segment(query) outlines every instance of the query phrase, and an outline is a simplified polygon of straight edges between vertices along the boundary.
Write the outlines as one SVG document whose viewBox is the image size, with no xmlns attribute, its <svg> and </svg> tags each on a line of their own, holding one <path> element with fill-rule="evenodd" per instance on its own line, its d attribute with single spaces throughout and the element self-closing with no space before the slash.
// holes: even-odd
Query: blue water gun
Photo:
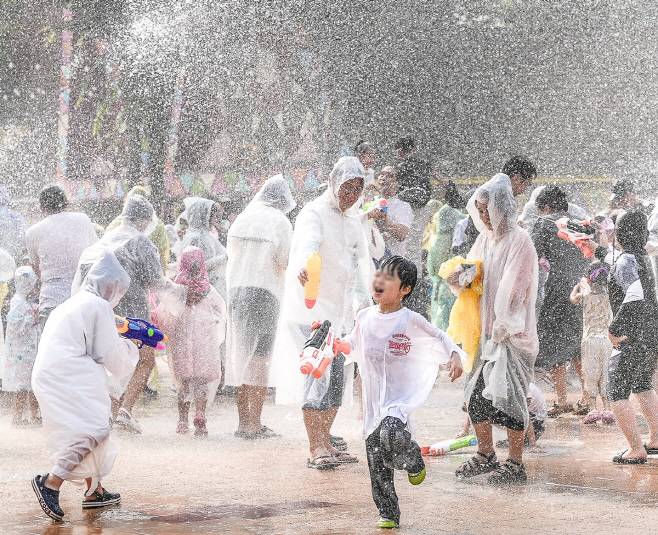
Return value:
<svg viewBox="0 0 658 535">
<path fill-rule="evenodd" d="M 160 350 L 165 348 L 162 342 L 167 341 L 168 337 L 158 328 L 154 325 L 140 318 L 124 318 L 115 314 L 116 327 L 120 336 L 129 339 L 135 339 L 142 343 L 137 347 L 141 349 L 145 345 Z"/>
</svg>

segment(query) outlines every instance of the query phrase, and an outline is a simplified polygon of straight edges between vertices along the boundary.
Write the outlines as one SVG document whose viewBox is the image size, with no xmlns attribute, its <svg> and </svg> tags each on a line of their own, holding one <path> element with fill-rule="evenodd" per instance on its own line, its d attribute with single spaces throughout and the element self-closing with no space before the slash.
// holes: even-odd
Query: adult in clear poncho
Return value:
<svg viewBox="0 0 658 535">
<path fill-rule="evenodd" d="M 120 226 L 105 234 L 101 241 L 86 250 L 81 256 L 73 286 L 74 292 L 78 289 L 88 269 L 104 252 L 108 248 L 113 251 L 122 267 L 128 274 L 131 280 L 129 287 L 115 310 L 117 314 L 124 317 L 139 318 L 150 321 L 148 298 L 148 291 L 157 291 L 161 292 L 174 287 L 173 283 L 164 277 L 157 248 L 153 244 L 146 236 L 158 223 L 153 208 L 146 198 L 140 195 L 135 195 L 126 200 L 122 213 L 122 221 Z M 154 350 L 146 345 L 140 349 L 140 359 L 133 375 L 127 383 L 118 384 L 115 380 L 111 385 L 111 394 L 114 400 L 113 415 L 117 424 L 133 432 L 141 432 L 138 424 L 130 412 L 147 382 L 155 363 Z"/>
<path fill-rule="evenodd" d="M 439 272 L 441 264 L 452 257 L 452 240 L 456 224 L 467 216 L 462 212 L 465 204 L 454 183 L 450 181 L 448 185 L 445 198 L 446 202 L 437 212 L 436 223 L 436 236 L 432 245 L 429 250 L 427 264 L 428 273 L 433 280 L 433 289 L 430 308 L 431 312 L 431 323 L 444 331 L 448 329 L 451 310 L 456 298 L 443 278 L 439 277 Z"/>
<path fill-rule="evenodd" d="M 320 379 L 314 379 L 312 375 L 302 376 L 299 366 L 299 355 L 311 332 L 310 325 L 315 320 L 329 320 L 338 336 L 350 331 L 353 324 L 355 302 L 369 302 L 367 275 L 370 261 L 367 247 L 359 218 L 350 208 L 358 201 L 362 191 L 365 171 L 356 157 L 343 157 L 335 165 L 329 177 L 327 190 L 319 197 L 305 206 L 296 218 L 287 271 L 285 277 L 285 288 L 274 353 L 274 365 L 276 369 L 276 403 L 281 404 L 303 403 L 303 413 L 311 449 L 310 468 L 337 462 L 339 452 L 330 443 L 330 429 L 338 409 L 342 402 L 344 356 L 338 355 Z M 312 309 L 306 308 L 303 287 L 307 281 L 306 262 L 313 252 L 318 252 L 322 260 L 321 279 L 317 301 Z M 341 461 L 354 462 L 355 458 L 347 454 Z"/>
<path fill-rule="evenodd" d="M 212 200 L 200 198 L 193 198 L 190 202 L 186 201 L 185 219 L 189 225 L 182 240 L 181 247 L 183 249 L 189 246 L 194 246 L 199 248 L 204 252 L 207 269 L 211 284 L 222 297 L 226 300 L 226 273 L 227 255 L 226 250 L 217 237 L 211 232 L 213 227 L 219 226 L 218 216 L 220 212 L 220 205 Z"/>
<path fill-rule="evenodd" d="M 275 436 L 273 432 L 261 423 L 262 408 L 268 386 L 275 386 L 270 380 L 270 363 L 274 344 L 286 270 L 292 237 L 292 225 L 286 216 L 295 206 L 289 187 L 281 174 L 267 180 L 244 211 L 237 217 L 229 229 L 227 242 L 228 262 L 227 269 L 228 309 L 227 349 L 225 384 L 237 387 L 236 393 L 239 421 L 237 436 L 248 437 L 266 437 Z"/>
<path fill-rule="evenodd" d="M 463 478 L 494 471 L 490 481 L 494 483 L 511 483 L 525 480 L 525 470 L 522 463 L 524 435 L 529 419 L 526 395 L 538 349 L 535 309 L 537 286 L 537 256 L 530 236 L 517 225 L 517 208 L 508 176 L 501 173 L 495 176 L 477 190 L 466 207 L 480 233 L 467 258 L 483 260 L 483 292 L 479 304 L 482 329 L 479 354 L 474 365 L 475 371 L 465 390 L 469 415 L 474 425 L 479 443 L 479 453 L 457 470 L 457 476 Z M 509 460 L 501 466 L 497 462 L 492 437 L 492 423 L 508 428 L 509 445 Z M 451 284 L 456 283 L 453 273 Z"/>
<path fill-rule="evenodd" d="M 9 198 L 6 188 L 0 185 L 0 248 L 8 252 L 15 260 L 19 260 L 19 255 L 25 251 L 26 245 L 25 239 L 27 227 L 25 219 L 21 214 L 8 208 Z"/>
<path fill-rule="evenodd" d="M 168 266 L 170 255 L 170 240 L 164 223 L 158 217 L 156 226 L 148 229 L 152 231 L 147 236 L 156 247 L 159 253 L 162 269 L 166 272 Z M 144 186 L 134 186 L 126 195 L 124 205 L 133 195 L 140 195 L 148 199 L 148 192 Z M 121 225 L 123 215 L 116 217 L 105 229 L 105 233 L 113 230 Z"/>
<path fill-rule="evenodd" d="M 110 437 L 110 416 L 111 412 L 107 371 L 118 379 L 131 373 L 138 359 L 138 350 L 133 342 L 120 338 L 116 330 L 113 308 L 117 305 L 130 286 L 130 278 L 111 251 L 106 249 L 91 266 L 81 285 L 81 290 L 55 309 L 51 314 L 43 331 L 32 377 L 32 386 L 41 408 L 47 451 L 54 466 L 50 474 L 35 477 L 32 484 L 46 514 L 60 520 L 63 515 L 58 502 L 59 489 L 63 481 L 86 481 L 87 485 L 83 507 L 98 507 L 120 503 L 119 495 L 106 492 L 101 485 L 101 479 L 110 473 L 118 451 Z"/>
</svg>

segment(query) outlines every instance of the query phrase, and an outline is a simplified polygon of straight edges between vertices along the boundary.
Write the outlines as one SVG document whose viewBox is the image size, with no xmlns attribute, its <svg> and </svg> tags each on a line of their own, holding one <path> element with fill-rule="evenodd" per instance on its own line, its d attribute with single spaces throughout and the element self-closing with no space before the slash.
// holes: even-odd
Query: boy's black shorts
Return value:
<svg viewBox="0 0 658 535">
<path fill-rule="evenodd" d="M 494 408 L 492 401 L 483 397 L 482 393 L 485 387 L 484 380 L 482 374 L 480 373 L 468 404 L 468 413 L 471 421 L 474 425 L 489 421 L 496 425 L 512 430 L 521 431 L 525 430 L 524 422 L 513 418 L 501 411 Z"/>
</svg>

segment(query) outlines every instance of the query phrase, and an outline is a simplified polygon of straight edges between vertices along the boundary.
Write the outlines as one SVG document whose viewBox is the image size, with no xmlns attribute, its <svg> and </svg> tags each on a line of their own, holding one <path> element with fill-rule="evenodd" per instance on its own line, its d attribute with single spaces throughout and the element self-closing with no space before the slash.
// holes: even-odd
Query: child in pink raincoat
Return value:
<svg viewBox="0 0 658 535">
<path fill-rule="evenodd" d="M 179 384 L 178 399 L 179 420 L 176 433 L 183 434 L 189 433 L 189 419 L 190 399 L 194 399 L 196 407 L 196 415 L 193 421 L 195 429 L 195 436 L 207 436 L 205 411 L 209 395 L 209 384 L 220 379 L 221 373 L 220 347 L 225 337 L 226 309 L 225 301 L 210 284 L 206 268 L 204 254 L 200 248 L 189 246 L 182 251 L 179 262 L 179 272 L 174 282 L 187 287 L 187 297 L 184 309 L 181 315 L 175 316 L 161 304 L 156 314 L 158 323 L 168 335 L 167 352 L 174 377 Z"/>
</svg>

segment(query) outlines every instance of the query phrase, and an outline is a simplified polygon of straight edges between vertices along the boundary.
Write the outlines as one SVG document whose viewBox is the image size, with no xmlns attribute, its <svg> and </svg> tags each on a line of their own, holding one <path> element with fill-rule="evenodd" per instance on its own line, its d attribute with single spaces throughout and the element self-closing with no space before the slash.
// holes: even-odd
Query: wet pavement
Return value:
<svg viewBox="0 0 658 535">
<path fill-rule="evenodd" d="M 220 396 L 208 412 L 209 437 L 205 439 L 176 435 L 175 397 L 165 369 L 163 389 L 157 401 L 139 404 L 134 413 L 145 431 L 136 437 L 113 431 L 120 452 L 113 471 L 104 483 L 108 490 L 122 492 L 122 506 L 102 511 L 81 511 L 82 489 L 65 483 L 60 501 L 67 521 L 55 524 L 42 515 L 29 484 L 32 477 L 49 469 L 40 429 L 12 427 L 5 397 L 0 414 L 0 534 L 96 535 L 224 533 L 239 534 L 383 534 L 374 526 L 378 516 L 370 495 L 368 472 L 356 405 L 341 408 L 333 432 L 348 439 L 351 453 L 361 454 L 361 463 L 324 472 L 306 468 L 308 453 L 300 409 L 274 406 L 268 398 L 262 421 L 283 437 L 249 442 L 232 436 L 238 424 L 233 398 Z M 530 481 L 520 488 L 489 488 L 484 477 L 457 483 L 453 470 L 473 453 L 474 447 L 427 461 L 428 475 L 423 485 L 412 487 L 403 473 L 395 474 L 402 515 L 400 534 L 560 534 L 573 533 L 658 534 L 658 457 L 643 466 L 616 466 L 611 461 L 613 455 L 623 450 L 625 442 L 618 427 L 584 427 L 576 417 L 565 416 L 547 422 L 547 430 L 539 443 L 548 453 L 528 453 L 525 460 Z M 461 382 L 454 386 L 441 376 L 427 403 L 417 412 L 418 442 L 422 445 L 453 437 L 463 424 Z"/>
</svg>

